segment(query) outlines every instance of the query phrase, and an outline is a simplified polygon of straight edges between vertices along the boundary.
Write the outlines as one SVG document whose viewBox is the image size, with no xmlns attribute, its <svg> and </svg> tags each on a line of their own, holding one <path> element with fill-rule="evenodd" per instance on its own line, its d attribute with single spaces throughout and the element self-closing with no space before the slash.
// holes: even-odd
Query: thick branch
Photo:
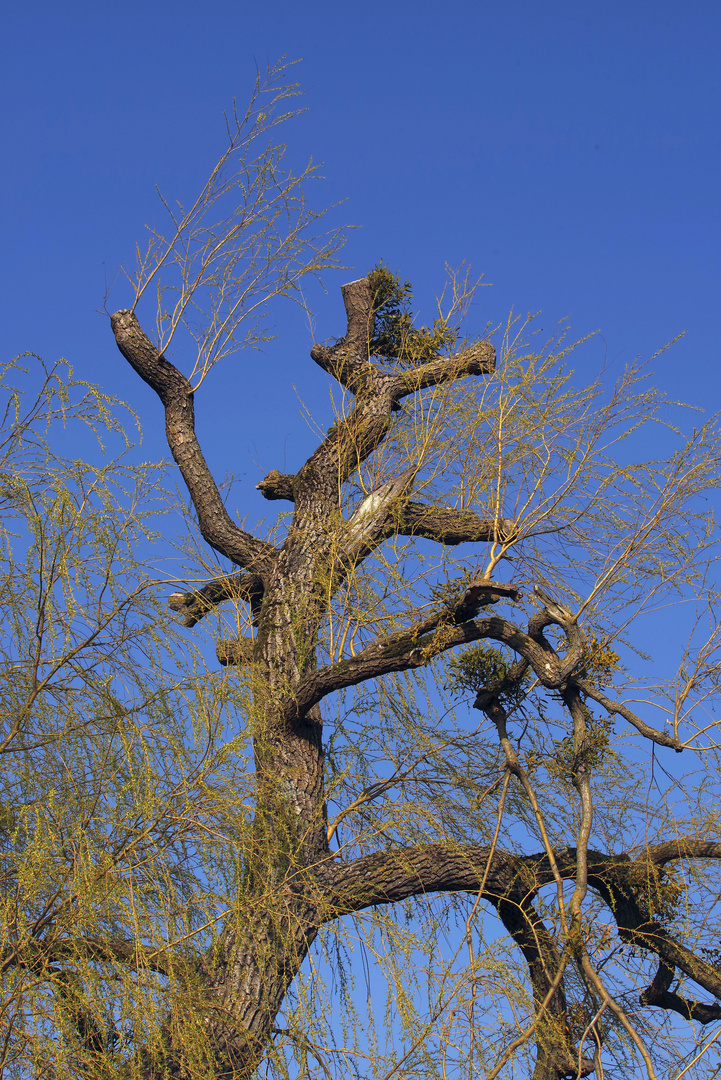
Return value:
<svg viewBox="0 0 721 1080">
<path fill-rule="evenodd" d="M 317 875 L 323 894 L 322 908 L 319 913 L 323 922 L 376 905 L 394 903 L 413 897 L 438 892 L 462 892 L 477 893 L 485 877 L 484 896 L 504 897 L 517 886 L 523 896 L 530 895 L 534 888 L 533 880 L 517 856 L 486 846 L 454 848 L 443 845 L 429 845 L 364 856 L 345 866 L 332 865 L 320 868 Z"/>
<path fill-rule="evenodd" d="M 181 615 L 185 626 L 191 628 L 201 619 L 218 605 L 228 600 L 239 599 L 249 603 L 255 617 L 258 614 L 264 591 L 263 582 L 259 575 L 247 573 L 242 573 L 217 579 L 195 591 L 172 593 L 168 599 L 168 603 L 171 609 Z"/>
<path fill-rule="evenodd" d="M 497 522 L 484 519 L 472 511 L 458 510 L 446 507 L 431 507 L 415 502 L 407 502 L 402 508 L 390 534 L 425 538 L 450 546 L 468 542 L 480 543 L 497 540 L 509 540 L 513 535 L 516 523 L 511 519 L 504 518 Z"/>
<path fill-rule="evenodd" d="M 458 353 L 448 357 L 442 357 L 406 371 L 396 377 L 396 390 L 394 396 L 396 401 L 410 394 L 426 388 L 438 385 L 471 375 L 491 374 L 495 369 L 495 349 L 489 341 L 481 341 Z"/>
<path fill-rule="evenodd" d="M 310 354 L 313 360 L 345 387 L 355 393 L 360 389 L 369 366 L 369 344 L 374 334 L 374 321 L 372 311 L 372 296 L 369 279 L 365 277 L 341 286 L 347 320 L 347 334 L 331 347 L 315 344 Z"/>
<path fill-rule="evenodd" d="M 670 992 L 670 987 L 675 974 L 674 969 L 661 960 L 656 974 L 650 986 L 640 995 L 639 1000 L 642 1005 L 656 1006 L 666 1010 L 676 1012 L 687 1019 L 696 1021 L 704 1025 L 721 1019 L 721 1005 L 707 1004 L 689 1000 L 674 992 Z"/>
<path fill-rule="evenodd" d="M 355 565 L 368 554 L 381 542 L 395 532 L 394 522 L 399 499 L 407 490 L 415 477 L 416 469 L 408 469 L 398 476 L 387 481 L 366 496 L 357 507 L 348 522 L 343 561 L 348 565 Z"/>
<path fill-rule="evenodd" d="M 142 379 L 155 390 L 165 408 L 167 442 L 187 486 L 198 517 L 201 533 L 208 544 L 238 565 L 262 572 L 269 564 L 274 551 L 271 546 L 239 528 L 229 515 L 201 451 L 195 431 L 193 392 L 188 379 L 160 354 L 142 329 L 134 313 L 129 310 L 120 310 L 111 317 L 111 324 L 119 350 Z"/>
<path fill-rule="evenodd" d="M 451 648 L 486 638 L 502 641 L 526 657 L 534 667 L 542 667 L 543 680 L 555 687 L 564 681 L 563 669 L 556 665 L 554 669 L 541 646 L 509 623 L 499 617 L 471 621 L 480 607 L 496 603 L 502 599 L 516 600 L 520 595 L 516 587 L 500 583 L 479 581 L 473 583 L 458 600 L 408 629 L 377 639 L 354 656 L 311 673 L 298 687 L 288 718 L 293 719 L 334 691 L 394 672 L 411 670 L 425 665 L 436 655 Z"/>
<path fill-rule="evenodd" d="M 282 500 L 293 502 L 295 501 L 294 483 L 296 478 L 291 474 L 281 474 L 276 470 L 271 470 L 265 478 L 256 485 L 256 489 L 261 491 L 264 498 L 269 501 Z"/>
<path fill-rule="evenodd" d="M 221 666 L 236 666 L 245 665 L 251 662 L 253 658 L 255 642 L 251 639 L 241 636 L 233 639 L 222 639 L 216 643 L 216 656 Z"/>
<path fill-rule="evenodd" d="M 384 541 L 398 535 L 424 538 L 448 545 L 469 542 L 481 543 L 512 536 L 515 523 L 509 519 L 503 519 L 498 523 L 482 519 L 472 511 L 459 511 L 446 507 L 432 507 L 406 501 L 408 492 L 417 470 L 411 467 L 398 476 L 387 481 L 366 496 L 357 507 L 348 522 L 343 542 L 339 543 L 334 572 L 334 581 L 356 566 Z"/>
<path fill-rule="evenodd" d="M 520 856 L 487 846 L 454 847 L 445 845 L 430 845 L 364 856 L 347 865 L 327 864 L 316 872 L 323 900 L 319 902 L 319 916 L 322 922 L 375 905 L 392 903 L 436 892 L 477 892 L 483 887 L 482 897 L 498 906 L 502 900 L 515 904 L 517 911 L 528 905 L 539 888 L 554 879 L 546 853 Z M 721 973 L 672 937 L 670 932 L 649 914 L 639 898 L 648 892 L 650 859 L 667 845 L 656 845 L 634 860 L 625 855 L 612 856 L 593 851 L 588 851 L 588 884 L 602 896 L 615 920 L 620 938 L 657 955 L 664 965 L 664 973 L 677 968 L 721 1001 Z M 696 1008 L 699 1021 L 703 1010 L 721 1008 L 682 1002 L 678 996 L 665 997 L 669 986 L 659 976 L 644 994 L 643 1002 L 673 1010 Z M 576 851 L 567 848 L 554 852 L 557 868 L 564 879 L 575 880 L 577 872 Z M 697 848 L 692 841 L 681 841 L 685 856 L 721 858 L 721 844 L 715 845 L 715 852 L 703 843 Z"/>
</svg>

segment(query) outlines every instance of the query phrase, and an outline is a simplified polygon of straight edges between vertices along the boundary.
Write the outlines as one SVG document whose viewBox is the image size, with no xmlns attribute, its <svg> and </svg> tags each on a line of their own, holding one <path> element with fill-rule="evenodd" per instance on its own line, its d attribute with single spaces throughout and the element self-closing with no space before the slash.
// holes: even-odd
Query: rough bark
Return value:
<svg viewBox="0 0 721 1080">
<path fill-rule="evenodd" d="M 327 582 L 336 588 L 346 571 L 393 535 L 417 537 L 448 545 L 512 538 L 513 520 L 484 521 L 474 513 L 410 501 L 413 469 L 389 481 L 362 501 L 348 520 L 342 518 L 342 482 L 381 445 L 404 398 L 425 388 L 493 372 L 496 354 L 488 341 L 406 370 L 372 360 L 369 352 L 374 333 L 371 288 L 365 277 L 343 287 L 347 332 L 333 346 L 314 345 L 311 358 L 354 396 L 352 407 L 293 476 L 272 472 L 257 485 L 265 499 L 286 499 L 295 505 L 285 544 L 278 549 L 239 528 L 231 519 L 200 450 L 195 430 L 193 391 L 186 377 L 156 351 L 131 311 L 117 311 L 111 322 L 120 351 L 164 405 L 168 444 L 189 491 L 205 541 L 243 570 L 191 592 L 173 594 L 169 602 L 189 627 L 224 600 L 241 599 L 251 604 L 257 637 L 218 644 L 220 663 L 247 663 L 252 669 L 256 795 L 254 842 L 245 888 L 216 945 L 196 963 L 192 993 L 214 1048 L 214 1077 L 249 1077 L 261 1061 L 280 1006 L 322 923 L 377 904 L 388 904 L 434 892 L 467 892 L 494 906 L 526 960 L 538 1018 L 536 1080 L 557 1080 L 576 1069 L 562 976 L 556 992 L 546 1001 L 561 960 L 558 943 L 539 919 L 532 902 L 539 888 L 555 879 L 547 853 L 525 856 L 486 847 L 435 845 L 406 849 L 394 847 L 343 865 L 329 853 L 324 795 L 321 700 L 339 689 L 427 664 L 437 653 L 471 641 L 492 640 L 508 646 L 520 658 L 510 677 L 519 680 L 529 667 L 542 686 L 576 700 L 582 690 L 612 714 L 629 712 L 592 688 L 583 678 L 584 636 L 567 611 L 550 599 L 524 630 L 502 616 L 477 617 L 481 608 L 520 596 L 515 586 L 480 579 L 430 615 L 421 613 L 404 629 L 369 642 L 354 656 L 318 670 L 316 664 L 318 634 L 327 610 Z M 679 969 L 721 1000 L 721 976 L 672 937 L 644 908 L 643 890 L 653 866 L 678 858 L 721 858 L 721 847 L 675 840 L 675 846 L 650 848 L 639 859 L 588 852 L 588 884 L 605 900 L 623 938 L 660 957 L 659 975 L 645 993 L 645 1003 L 680 1011 L 704 1023 L 715 1017 L 718 1006 L 684 1002 L 670 991 L 669 970 Z M 169 1022 L 164 1054 L 145 1057 L 144 1070 L 149 1080 L 182 1073 Z M 580 862 L 573 851 L 555 852 L 556 873 L 575 881 Z M 552 623 L 562 628 L 567 650 L 560 656 L 542 633 Z M 676 741 L 632 718 L 641 733 L 668 747 Z M 501 688 L 492 686 L 479 694 L 479 707 L 490 709 Z M 583 1058 L 581 1076 L 591 1069 Z"/>
<path fill-rule="evenodd" d="M 268 566 L 273 549 L 267 544 L 241 529 L 232 522 L 200 449 L 195 430 L 193 391 L 187 378 L 160 354 L 142 329 L 133 311 L 121 309 L 112 316 L 111 324 L 119 350 L 139 375 L 157 394 L 165 409 L 166 436 L 169 448 L 187 486 L 197 514 L 202 535 L 209 545 L 238 565 L 261 573 Z"/>
</svg>

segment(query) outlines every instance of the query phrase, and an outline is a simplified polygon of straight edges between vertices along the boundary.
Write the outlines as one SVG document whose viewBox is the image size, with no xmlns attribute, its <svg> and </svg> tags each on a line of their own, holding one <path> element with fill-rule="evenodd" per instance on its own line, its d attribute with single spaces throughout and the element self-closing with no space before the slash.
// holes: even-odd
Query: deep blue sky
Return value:
<svg viewBox="0 0 721 1080">
<path fill-rule="evenodd" d="M 191 197 L 224 143 L 223 110 L 246 99 L 258 63 L 287 54 L 305 59 L 297 69 L 309 111 L 286 132 L 295 162 L 310 155 L 324 162 L 327 181 L 315 191 L 318 205 L 346 200 L 333 219 L 357 225 L 344 252 L 350 270 L 328 276 L 329 296 L 313 295 L 319 338 L 343 332 L 337 286 L 383 259 L 415 284 L 420 309 L 428 314 L 448 263 L 467 261 L 492 284 L 472 314 L 478 329 L 508 312 L 542 309 L 549 326 L 567 315 L 577 336 L 601 328 L 603 336 L 580 360 L 593 374 L 606 359 L 612 371 L 638 354 L 648 355 L 683 329 L 688 336 L 656 364 L 658 380 L 668 391 L 714 411 L 719 406 L 719 268 L 721 7 L 716 1 L 609 3 L 449 0 L 444 5 L 393 0 L 346 3 L 149 0 L 111 4 L 28 2 L 4 9 L 2 41 L 2 356 L 26 349 L 72 361 L 78 373 L 133 402 L 145 423 L 147 455 L 163 454 L 157 401 L 123 365 L 101 309 L 105 287 L 157 211 L 156 183 L 169 199 Z M 269 467 L 295 469 L 310 445 L 291 385 L 321 413 L 327 396 L 324 377 L 307 358 L 310 334 L 301 312 L 291 309 L 278 318 L 279 340 L 262 356 L 251 354 L 211 380 L 199 405 L 201 435 L 215 469 L 246 475 L 241 504 L 254 517 L 269 509 L 252 487 Z M 110 308 L 126 302 L 122 288 L 115 288 Z"/>
</svg>

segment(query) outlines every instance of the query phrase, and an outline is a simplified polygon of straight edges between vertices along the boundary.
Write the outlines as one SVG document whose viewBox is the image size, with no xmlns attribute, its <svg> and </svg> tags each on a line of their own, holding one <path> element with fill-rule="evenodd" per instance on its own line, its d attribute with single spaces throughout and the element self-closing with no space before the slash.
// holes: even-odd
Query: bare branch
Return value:
<svg viewBox="0 0 721 1080">
<path fill-rule="evenodd" d="M 620 715 L 636 728 L 643 736 L 660 745 L 672 748 L 679 754 L 684 747 L 682 742 L 675 737 L 653 728 L 638 717 L 626 706 L 619 702 L 613 700 L 594 686 L 589 680 L 576 676 L 573 681 L 587 696 L 601 705 L 611 715 Z"/>
<path fill-rule="evenodd" d="M 518 857 L 487 846 L 454 848 L 444 845 L 429 845 L 424 847 L 406 848 L 364 856 L 344 866 L 320 867 L 317 880 L 322 887 L 322 906 L 318 913 L 324 922 L 373 906 L 394 903 L 412 897 L 438 892 L 477 892 L 485 875 L 484 896 L 502 897 L 512 890 L 516 882 L 524 883 L 524 894 L 531 894 L 534 888 L 533 877 L 526 874 L 523 861 Z"/>
<path fill-rule="evenodd" d="M 454 355 L 447 357 L 442 357 L 407 371 L 397 378 L 396 387 L 394 396 L 397 401 L 410 394 L 426 388 L 438 385 L 471 375 L 491 374 L 495 370 L 496 356 L 494 346 L 489 341 L 480 341 Z"/>
<path fill-rule="evenodd" d="M 345 387 L 355 393 L 361 388 L 370 366 L 369 357 L 369 344 L 374 334 L 374 321 L 372 311 L 373 298 L 368 277 L 363 277 L 341 287 L 347 318 L 347 332 L 335 345 L 329 347 L 319 344 L 314 345 L 311 351 L 311 358 Z"/>
<path fill-rule="evenodd" d="M 282 500 L 293 502 L 295 498 L 294 488 L 295 476 L 287 474 L 280 474 L 278 470 L 271 470 L 265 478 L 256 485 L 256 489 L 261 491 L 264 498 L 269 501 Z"/>
<path fill-rule="evenodd" d="M 216 647 L 216 655 L 219 663 L 223 666 L 239 666 L 250 663 L 253 657 L 254 643 L 252 639 L 241 636 L 236 638 L 218 640 Z"/>
<path fill-rule="evenodd" d="M 512 519 L 502 518 L 498 523 L 484 519 L 472 511 L 464 510 L 456 510 L 449 507 L 433 507 L 414 502 L 407 502 L 402 508 L 398 519 L 394 524 L 393 532 L 397 535 L 419 537 L 436 541 L 447 546 L 473 542 L 479 543 L 502 539 L 507 541 L 512 538 L 516 524 Z"/>
<path fill-rule="evenodd" d="M 687 1019 L 696 1021 L 704 1025 L 721 1019 L 721 1005 L 707 1004 L 689 1000 L 669 990 L 675 974 L 674 968 L 661 960 L 657 971 L 651 984 L 643 991 L 639 997 L 640 1004 L 654 1006 L 675 1012 Z"/>
<path fill-rule="evenodd" d="M 155 390 L 165 408 L 166 430 L 168 445 L 186 483 L 197 514 L 202 535 L 210 546 L 240 566 L 254 569 L 260 573 L 269 569 L 274 550 L 271 546 L 239 528 L 231 519 L 201 451 L 195 431 L 193 395 L 191 385 L 184 375 L 160 354 L 142 329 L 135 314 L 128 310 L 120 310 L 111 317 L 111 324 L 119 350 L 142 379 Z"/>
<path fill-rule="evenodd" d="M 240 599 L 249 603 L 254 616 L 258 614 L 264 591 L 263 581 L 258 574 L 241 573 L 217 579 L 197 590 L 189 592 L 175 592 L 168 597 L 168 604 L 171 609 L 181 615 L 185 626 L 191 629 L 201 619 L 218 605 L 228 600 Z"/>
</svg>

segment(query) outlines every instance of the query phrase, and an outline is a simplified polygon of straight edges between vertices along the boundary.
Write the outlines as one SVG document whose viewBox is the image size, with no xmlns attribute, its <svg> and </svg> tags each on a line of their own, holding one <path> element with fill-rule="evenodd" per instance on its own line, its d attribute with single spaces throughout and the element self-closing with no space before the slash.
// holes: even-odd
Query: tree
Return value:
<svg viewBox="0 0 721 1080">
<path fill-rule="evenodd" d="M 613 385 L 574 385 L 562 336 L 531 347 L 529 323 L 508 322 L 497 343 L 460 335 L 474 287 L 464 275 L 453 277 L 432 327 L 414 325 L 411 288 L 382 264 L 343 288 L 344 335 L 310 352 L 336 388 L 335 422 L 292 476 L 273 471 L 257 485 L 263 498 L 292 505 L 268 532 L 249 531 L 234 521 L 195 436 L 194 399 L 210 367 L 236 347 L 263 340 L 258 306 L 270 295 L 296 295 L 299 278 L 333 264 L 339 237 L 312 239 L 301 179 L 283 172 L 281 151 L 264 141 L 286 94 L 274 69 L 245 116 L 229 126 L 229 148 L 192 210 L 174 213 L 169 238 L 155 234 L 134 278 L 135 306 L 115 312 L 110 322 L 120 353 L 163 403 L 169 448 L 189 494 L 202 544 L 188 536 L 197 579 L 169 599 L 184 628 L 168 626 L 156 609 L 157 581 L 131 557 L 144 519 L 138 495 L 110 503 L 110 468 L 53 464 L 52 442 L 27 439 L 54 406 L 12 413 L 6 448 L 6 499 L 29 529 L 26 569 L 11 563 L 4 580 L 17 652 L 7 652 L 4 750 L 11 760 L 4 796 L 4 1069 L 14 1077 L 250 1077 L 252 1073 L 397 1076 L 615 1076 L 708 1075 L 716 1044 L 700 1045 L 706 1026 L 721 1018 L 721 954 L 718 950 L 719 828 L 714 707 L 719 668 L 713 501 L 718 484 L 721 441 L 714 421 L 683 439 L 662 399 L 634 366 Z M 689 630 L 677 673 L 654 680 L 652 622 L 662 617 L 673 633 Z M 387 981 L 388 1001 L 355 993 L 353 956 L 365 949 Z M 217 626 L 219 671 L 207 671 L 186 634 L 198 624 Z M 665 460 L 633 463 L 646 431 L 661 430 L 673 450 Z M 157 342 L 146 334 L 135 311 L 153 285 L 159 298 Z M 109 422 L 105 398 L 83 389 L 77 419 Z M 184 326 L 196 343 L 189 376 L 167 358 L 169 342 L 182 349 Z M 96 557 L 69 543 L 79 528 Z M 83 566 L 88 587 L 79 599 L 74 578 Z M 148 472 L 127 472 L 146 489 Z M 375 1016 L 386 1009 L 387 1040 Z"/>
</svg>

